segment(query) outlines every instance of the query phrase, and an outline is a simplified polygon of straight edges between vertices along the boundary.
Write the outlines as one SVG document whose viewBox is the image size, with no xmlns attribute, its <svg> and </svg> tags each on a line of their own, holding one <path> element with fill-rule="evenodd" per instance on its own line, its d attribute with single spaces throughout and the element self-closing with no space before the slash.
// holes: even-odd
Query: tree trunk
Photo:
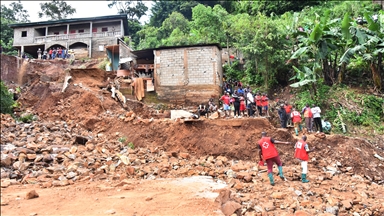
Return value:
<svg viewBox="0 0 384 216">
<path fill-rule="evenodd" d="M 384 81 L 384 71 L 382 63 L 382 53 L 378 53 L 378 74 L 380 74 L 381 78 L 381 82 L 383 85 Z"/>
<path fill-rule="evenodd" d="M 314 93 L 315 96 L 317 96 L 317 90 L 316 85 L 313 81 L 312 83 L 312 86 Z M 311 95 L 312 100 L 314 100 L 313 96 Z"/>
<path fill-rule="evenodd" d="M 328 85 L 332 85 L 332 81 L 329 68 L 328 61 L 327 59 L 322 59 L 323 67 L 322 72 L 323 70 L 323 75 L 325 83 Z"/>
<path fill-rule="evenodd" d="M 381 91 L 382 87 L 381 73 L 380 75 L 378 68 L 377 70 L 376 66 L 374 62 L 371 62 L 370 66 L 372 73 L 372 77 L 375 89 L 379 91 Z"/>
<path fill-rule="evenodd" d="M 229 47 L 229 39 L 227 36 L 227 50 L 228 58 L 228 62 L 227 62 L 229 66 L 230 64 L 230 60 Z"/>
<path fill-rule="evenodd" d="M 265 84 L 264 82 L 266 89 L 268 89 L 268 55 L 266 55 L 265 60 L 266 58 L 265 65 L 265 69 L 264 80 Z"/>
<path fill-rule="evenodd" d="M 338 75 L 338 79 L 337 83 L 340 84 L 344 81 L 345 75 L 346 64 L 347 63 L 343 62 Z"/>
</svg>

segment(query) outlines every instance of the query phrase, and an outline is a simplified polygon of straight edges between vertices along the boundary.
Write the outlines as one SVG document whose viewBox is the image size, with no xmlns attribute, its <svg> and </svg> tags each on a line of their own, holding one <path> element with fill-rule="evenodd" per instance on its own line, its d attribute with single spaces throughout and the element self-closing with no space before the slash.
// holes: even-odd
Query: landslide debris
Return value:
<svg viewBox="0 0 384 216">
<path fill-rule="evenodd" d="M 68 186 L 77 182 L 96 181 L 104 181 L 116 188 L 133 187 L 126 184 L 125 179 L 138 179 L 155 180 L 159 178 L 169 178 L 193 176 L 210 176 L 217 180 L 225 181 L 229 186 L 221 192 L 216 202 L 224 214 L 261 215 L 272 213 L 276 215 L 382 215 L 384 211 L 383 189 L 384 171 L 381 151 L 363 139 L 332 135 L 322 139 L 312 135 L 308 137 L 309 145 L 316 146 L 318 150 L 310 155 L 308 179 L 312 182 L 303 185 L 300 180 L 301 170 L 300 165 L 293 157 L 293 145 L 277 145 L 284 167 L 284 171 L 288 181 L 284 182 L 275 177 L 276 186 L 270 186 L 265 166 L 257 167 L 258 151 L 256 147 L 262 131 L 267 131 L 268 135 L 278 140 L 289 141 L 293 143 L 297 140 L 288 129 L 275 129 L 266 118 L 226 120 L 220 119 L 186 123 L 180 120 L 176 121 L 161 117 L 156 110 L 142 103 L 128 101 L 128 111 L 110 97 L 110 93 L 99 88 L 108 76 L 96 69 L 68 71 L 73 78 L 65 92 L 61 92 L 64 79 L 41 78 L 47 74 L 28 74 L 29 84 L 24 87 L 21 99 L 24 111 L 28 110 L 35 115 L 37 120 L 30 123 L 25 123 L 17 121 L 9 115 L 1 115 L 1 184 L 2 188 L 20 184 L 36 184 L 43 188 Z"/>
</svg>

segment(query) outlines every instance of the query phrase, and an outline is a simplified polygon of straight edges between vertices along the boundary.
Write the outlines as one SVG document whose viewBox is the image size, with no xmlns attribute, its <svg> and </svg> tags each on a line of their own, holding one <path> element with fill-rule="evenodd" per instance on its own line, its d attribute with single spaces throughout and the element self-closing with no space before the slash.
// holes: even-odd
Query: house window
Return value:
<svg viewBox="0 0 384 216">
<path fill-rule="evenodd" d="M 92 28 L 92 32 L 95 33 L 93 32 L 97 32 L 97 28 Z"/>
<path fill-rule="evenodd" d="M 59 35 L 59 32 L 54 32 L 54 35 Z"/>
<path fill-rule="evenodd" d="M 27 37 L 27 31 L 22 31 L 21 36 L 22 37 Z"/>
<path fill-rule="evenodd" d="M 107 27 L 103 27 L 102 30 L 102 32 L 107 32 L 108 30 L 108 28 Z"/>
<path fill-rule="evenodd" d="M 84 29 L 80 29 L 79 31 L 78 29 L 78 33 L 84 33 Z"/>
<path fill-rule="evenodd" d="M 70 34 L 75 34 L 76 32 L 76 30 L 70 30 Z"/>
</svg>

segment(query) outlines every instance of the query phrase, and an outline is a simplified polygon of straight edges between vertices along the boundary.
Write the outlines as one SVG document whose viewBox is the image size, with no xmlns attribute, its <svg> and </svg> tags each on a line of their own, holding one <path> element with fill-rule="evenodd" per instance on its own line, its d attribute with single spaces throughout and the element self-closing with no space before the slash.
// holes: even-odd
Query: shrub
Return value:
<svg viewBox="0 0 384 216">
<path fill-rule="evenodd" d="M 99 63 L 98 68 L 104 70 L 106 70 L 106 66 L 110 64 L 109 60 L 106 58 L 101 62 Z"/>
<path fill-rule="evenodd" d="M 125 137 L 121 137 L 117 140 L 122 143 L 126 142 L 127 138 Z"/>
<path fill-rule="evenodd" d="M 4 81 L 0 81 L 1 92 L 0 93 L 0 112 L 2 113 L 6 113 L 11 114 L 12 112 L 12 107 L 14 103 L 13 96 L 11 93 L 9 93 L 8 89 L 3 82 Z"/>
<path fill-rule="evenodd" d="M 133 143 L 131 142 L 130 141 L 127 145 L 129 148 L 134 149 L 135 147 Z"/>
<path fill-rule="evenodd" d="M 25 123 L 29 123 L 33 121 L 34 119 L 34 115 L 32 114 L 25 114 L 21 115 L 18 119 L 18 121 L 24 122 Z"/>
</svg>

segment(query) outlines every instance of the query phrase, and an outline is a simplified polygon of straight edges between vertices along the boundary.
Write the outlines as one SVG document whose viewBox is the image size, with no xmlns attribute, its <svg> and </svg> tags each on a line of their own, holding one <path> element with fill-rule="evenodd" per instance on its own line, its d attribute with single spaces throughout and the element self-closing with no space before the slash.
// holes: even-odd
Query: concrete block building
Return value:
<svg viewBox="0 0 384 216">
<path fill-rule="evenodd" d="M 106 52 L 105 46 L 117 45 L 122 38 L 126 35 L 128 35 L 128 24 L 126 15 L 113 15 L 109 16 L 105 16 L 85 18 L 78 18 L 38 22 L 10 24 L 10 27 L 14 29 L 14 45 L 19 51 L 19 53 L 28 53 L 33 56 L 37 56 L 37 51 L 39 47 L 42 50 L 47 50 L 53 47 L 63 47 L 67 49 L 71 49 L 75 51 L 75 57 L 77 53 L 83 57 L 95 58 L 104 57 Z"/>
<path fill-rule="evenodd" d="M 222 92 L 223 76 L 221 47 L 217 44 L 205 44 L 201 45 L 177 46 L 166 47 L 162 47 L 155 49 L 134 51 L 132 52 L 136 57 L 137 64 L 153 64 L 153 69 L 154 87 L 159 99 L 171 101 L 176 100 L 189 104 L 207 103 L 212 96 L 218 97 Z"/>
</svg>

